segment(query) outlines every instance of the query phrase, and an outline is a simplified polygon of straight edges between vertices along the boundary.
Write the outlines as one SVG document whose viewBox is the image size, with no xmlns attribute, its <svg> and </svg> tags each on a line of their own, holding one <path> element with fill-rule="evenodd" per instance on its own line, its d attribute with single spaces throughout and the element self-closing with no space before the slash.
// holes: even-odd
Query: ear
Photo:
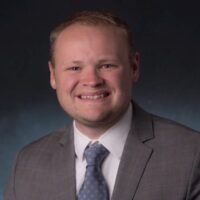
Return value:
<svg viewBox="0 0 200 200">
<path fill-rule="evenodd" d="M 141 55 L 137 52 L 135 52 L 134 56 L 133 56 L 131 64 L 132 70 L 132 80 L 133 82 L 137 82 L 139 78 L 139 73 L 140 75 L 139 70 L 140 56 Z"/>
<path fill-rule="evenodd" d="M 52 63 L 51 62 L 50 60 L 48 63 L 50 74 L 50 84 L 53 89 L 56 89 L 56 81 L 55 74 L 55 70 Z"/>
</svg>

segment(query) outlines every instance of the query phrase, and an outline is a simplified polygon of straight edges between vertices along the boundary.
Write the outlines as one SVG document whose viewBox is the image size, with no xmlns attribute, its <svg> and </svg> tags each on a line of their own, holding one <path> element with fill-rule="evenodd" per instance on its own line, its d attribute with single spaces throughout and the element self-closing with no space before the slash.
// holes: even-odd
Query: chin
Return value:
<svg viewBox="0 0 200 200">
<path fill-rule="evenodd" d="M 87 115 L 87 117 L 78 117 L 73 119 L 77 119 L 77 121 L 80 121 L 78 122 L 84 124 L 89 125 L 100 124 L 106 121 L 108 121 L 108 115 L 97 115 L 99 116 L 95 115 Z"/>
</svg>

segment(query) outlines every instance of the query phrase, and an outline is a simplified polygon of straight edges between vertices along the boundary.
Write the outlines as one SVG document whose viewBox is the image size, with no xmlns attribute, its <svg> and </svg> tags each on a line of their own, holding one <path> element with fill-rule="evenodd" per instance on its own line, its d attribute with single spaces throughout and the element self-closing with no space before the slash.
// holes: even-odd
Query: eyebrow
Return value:
<svg viewBox="0 0 200 200">
<path fill-rule="evenodd" d="M 102 59 L 98 60 L 96 64 L 99 65 L 97 64 L 101 64 L 107 62 L 117 62 L 117 60 L 116 59 L 108 58 L 104 58 L 106 59 Z M 79 60 L 75 60 L 70 63 L 72 64 L 80 65 L 84 64 L 84 62 Z"/>
<path fill-rule="evenodd" d="M 99 63 L 102 64 L 100 63 L 111 62 L 117 62 L 117 60 L 115 59 L 108 58 L 106 59 L 101 59 L 97 62 Z"/>
<path fill-rule="evenodd" d="M 76 60 L 71 62 L 74 64 L 80 64 L 84 62 L 77 60 Z"/>
</svg>

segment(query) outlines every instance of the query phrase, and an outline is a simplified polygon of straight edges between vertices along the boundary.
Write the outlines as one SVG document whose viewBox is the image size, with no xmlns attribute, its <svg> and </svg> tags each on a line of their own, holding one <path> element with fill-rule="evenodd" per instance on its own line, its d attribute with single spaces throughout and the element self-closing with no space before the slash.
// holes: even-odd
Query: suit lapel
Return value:
<svg viewBox="0 0 200 200">
<path fill-rule="evenodd" d="M 56 169 L 60 171 L 56 173 L 59 174 L 60 180 L 59 182 L 60 192 L 55 199 L 60 200 L 76 199 L 76 191 L 75 172 L 75 158 L 74 145 L 73 130 L 71 126 L 70 129 L 65 131 L 60 141 L 60 155 L 56 155 L 59 156 L 60 156 L 59 162 L 55 164 L 57 165 Z"/>
<path fill-rule="evenodd" d="M 151 117 L 137 106 L 135 104 L 134 111 L 132 127 L 127 139 L 122 156 L 118 172 L 114 189 L 112 197 L 112 200 L 132 200 L 136 192 L 141 179 L 149 160 L 150 160 L 153 150 L 144 144 L 144 142 L 153 138 L 153 134 L 152 123 Z"/>
</svg>

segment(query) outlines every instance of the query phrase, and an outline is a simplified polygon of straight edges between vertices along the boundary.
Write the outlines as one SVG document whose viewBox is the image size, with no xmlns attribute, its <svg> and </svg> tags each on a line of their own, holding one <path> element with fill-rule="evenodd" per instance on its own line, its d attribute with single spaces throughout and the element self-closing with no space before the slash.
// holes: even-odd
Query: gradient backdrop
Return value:
<svg viewBox="0 0 200 200">
<path fill-rule="evenodd" d="M 136 101 L 148 111 L 174 120 L 184 124 L 196 130 L 200 130 L 200 19 L 199 6 L 197 2 L 189 1 L 185 1 L 145 0 L 120 0 L 116 1 L 104 0 L 59 0 L 55 1 L 51 0 L 31 0 L 27 1 L 23 0 L 18 1 L 12 0 L 1 1 L 0 10 L 0 122 L 0 200 L 2 200 L 3 191 L 11 168 L 11 164 L 17 151 L 25 145 L 55 129 L 69 122 L 69 118 L 65 114 L 60 108 L 57 102 L 56 97 L 49 85 L 49 74 L 47 65 L 48 57 L 48 39 L 49 31 L 59 22 L 75 11 L 86 9 L 107 9 L 114 10 L 127 20 L 134 30 L 138 48 L 141 54 L 141 77 L 139 82 L 134 89 L 134 97 Z"/>
</svg>

